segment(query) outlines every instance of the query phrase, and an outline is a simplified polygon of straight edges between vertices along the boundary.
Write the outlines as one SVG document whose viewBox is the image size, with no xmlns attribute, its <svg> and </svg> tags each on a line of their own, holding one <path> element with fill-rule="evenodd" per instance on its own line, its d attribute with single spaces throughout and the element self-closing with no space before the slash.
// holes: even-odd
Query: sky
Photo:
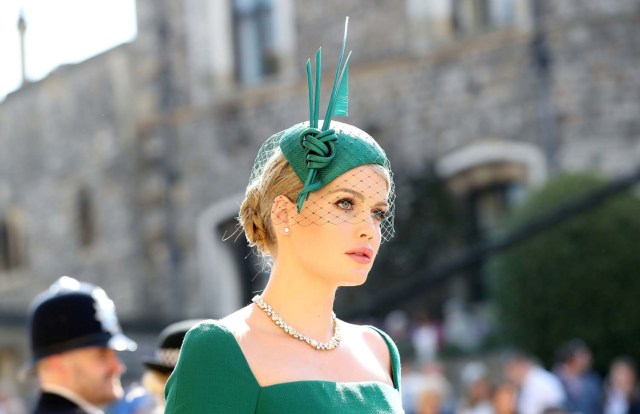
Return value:
<svg viewBox="0 0 640 414">
<path fill-rule="evenodd" d="M 19 88 L 21 84 L 20 51 L 20 43 L 17 22 L 22 9 L 27 27 L 25 38 L 26 76 L 29 81 L 36 81 L 45 77 L 54 69 L 63 64 L 80 62 L 120 44 L 134 40 L 137 31 L 135 9 L 135 0 L 0 0 L 0 102 L 9 93 Z"/>
</svg>

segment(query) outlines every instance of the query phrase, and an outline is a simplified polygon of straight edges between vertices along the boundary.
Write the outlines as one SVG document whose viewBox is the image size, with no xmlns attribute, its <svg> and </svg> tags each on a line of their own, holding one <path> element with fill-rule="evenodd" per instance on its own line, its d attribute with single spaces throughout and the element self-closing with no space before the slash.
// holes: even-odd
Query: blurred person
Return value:
<svg viewBox="0 0 640 414">
<path fill-rule="evenodd" d="M 108 414 L 160 414 L 164 413 L 165 402 L 164 391 L 167 380 L 175 368 L 184 338 L 189 330 L 203 320 L 185 320 L 170 324 L 164 328 L 158 336 L 156 349 L 152 358 L 148 358 L 143 361 L 145 369 L 140 382 L 133 384 L 122 399 L 111 405 L 108 410 Z"/>
<path fill-rule="evenodd" d="M 418 414 L 448 414 L 453 412 L 452 393 L 452 387 L 443 372 L 443 367 L 441 363 L 437 361 L 433 361 L 423 364 L 422 368 L 423 378 L 421 383 L 417 392 L 417 397 L 416 406 Z"/>
<path fill-rule="evenodd" d="M 494 412 L 491 400 L 491 385 L 488 376 L 488 370 L 485 364 L 479 361 L 474 361 L 466 364 L 461 371 L 461 382 L 463 391 L 463 395 L 458 404 L 456 411 L 457 414 L 491 414 Z"/>
<path fill-rule="evenodd" d="M 552 408 L 562 408 L 566 397 L 560 381 L 552 373 L 544 369 L 536 363 L 532 357 L 522 352 L 514 352 L 509 354 L 505 358 L 505 375 L 508 380 L 513 382 L 518 388 L 518 397 L 517 410 L 518 414 L 541 414 L 546 410 Z"/>
<path fill-rule="evenodd" d="M 383 322 L 383 329 L 393 340 L 401 356 L 414 359 L 416 354 L 416 351 L 413 345 L 410 330 L 410 320 L 406 312 L 402 310 L 393 310 L 386 315 Z"/>
<path fill-rule="evenodd" d="M 402 404 L 406 414 L 416 414 L 417 412 L 418 399 L 421 388 L 425 380 L 425 374 L 421 371 L 419 363 L 410 358 L 403 357 L 402 362 L 401 379 L 402 377 L 402 387 L 401 391 L 402 395 Z"/>
<path fill-rule="evenodd" d="M 464 301 L 459 298 L 452 298 L 447 301 L 444 306 L 443 338 L 446 345 L 453 346 L 468 352 L 474 350 L 479 344 L 480 339 L 475 325 L 473 319 L 467 310 Z"/>
<path fill-rule="evenodd" d="M 411 334 L 411 340 L 416 357 L 417 360 L 422 363 L 426 363 L 435 359 L 439 345 L 439 329 L 431 320 L 426 312 L 422 311 L 414 316 L 415 326 Z"/>
<path fill-rule="evenodd" d="M 557 362 L 553 372 L 559 379 L 564 389 L 566 398 L 564 406 L 569 412 L 579 412 L 585 414 L 598 414 L 602 412 L 602 404 L 601 400 L 602 390 L 602 385 L 599 376 L 591 370 L 592 360 L 591 352 L 586 343 L 580 339 L 573 339 L 559 348 L 557 355 Z"/>
<path fill-rule="evenodd" d="M 517 397 L 518 391 L 516 386 L 509 382 L 503 382 L 494 387 L 491 397 L 493 412 L 496 414 L 517 414 Z"/>
<path fill-rule="evenodd" d="M 400 358 L 393 340 L 383 331 L 371 326 L 361 326 L 339 320 L 333 311 L 335 295 L 339 288 L 364 284 L 383 241 L 392 236 L 393 227 L 394 186 L 389 162 L 383 150 L 369 134 L 359 128 L 332 120 L 332 116 L 346 115 L 348 55 L 344 55 L 347 25 L 332 93 L 324 119 L 320 121 L 321 51 L 317 51 L 314 83 L 310 60 L 307 66 L 309 93 L 309 120 L 272 135 L 259 150 L 239 214 L 239 222 L 250 244 L 270 262 L 270 275 L 264 291 L 253 298 L 252 303 L 219 320 L 200 323 L 187 334 L 175 369 L 166 385 L 166 413 L 302 413 L 402 413 L 400 389 Z"/>
<path fill-rule="evenodd" d="M 115 305 L 101 288 L 69 277 L 63 276 L 48 289 L 37 296 L 31 304 L 29 315 L 29 325 L 31 357 L 26 372 L 35 372 L 39 381 L 40 391 L 38 400 L 33 410 L 34 414 L 82 414 L 100 414 L 104 412 L 98 407 L 122 397 L 124 392 L 119 378 L 125 369 L 115 351 L 134 351 L 137 344 L 122 333 L 115 312 Z"/>
<path fill-rule="evenodd" d="M 609 371 L 605 386 L 603 414 L 640 414 L 640 393 L 637 387 L 637 370 L 635 362 L 631 358 L 625 357 L 619 357 L 612 362 Z"/>
<path fill-rule="evenodd" d="M 154 396 L 156 403 L 156 407 L 153 414 L 160 414 L 164 412 L 165 400 L 164 391 L 166 383 L 176 366 L 182 344 L 187 333 L 191 328 L 202 320 L 186 320 L 171 324 L 164 329 L 159 335 L 157 349 L 153 359 L 149 359 L 144 362 L 146 370 L 142 378 L 142 384 Z"/>
<path fill-rule="evenodd" d="M 105 410 L 107 414 L 153 414 L 158 406 L 155 396 L 146 388 L 138 382 L 133 382 L 125 391 L 125 395 L 120 399 L 108 405 Z"/>
</svg>

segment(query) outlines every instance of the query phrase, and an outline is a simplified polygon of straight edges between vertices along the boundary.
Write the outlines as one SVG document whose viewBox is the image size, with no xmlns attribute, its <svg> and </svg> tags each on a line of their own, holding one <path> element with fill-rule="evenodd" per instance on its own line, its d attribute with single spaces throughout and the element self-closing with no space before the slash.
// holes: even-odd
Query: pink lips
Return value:
<svg viewBox="0 0 640 414">
<path fill-rule="evenodd" d="M 345 254 L 355 261 L 362 264 L 368 264 L 371 262 L 373 255 L 373 250 L 369 248 L 363 247 L 359 248 L 346 252 L 348 253 Z"/>
</svg>

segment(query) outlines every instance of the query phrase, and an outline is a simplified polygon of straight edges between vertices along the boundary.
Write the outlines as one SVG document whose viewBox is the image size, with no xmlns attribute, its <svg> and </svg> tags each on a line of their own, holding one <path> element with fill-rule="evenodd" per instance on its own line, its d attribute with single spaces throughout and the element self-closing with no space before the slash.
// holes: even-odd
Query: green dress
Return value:
<svg viewBox="0 0 640 414">
<path fill-rule="evenodd" d="M 374 328 L 386 341 L 391 355 L 393 386 L 378 382 L 335 382 L 314 380 L 287 382 L 261 387 L 253 374 L 236 339 L 228 329 L 214 321 L 206 321 L 191 330 L 185 339 L 177 366 L 167 383 L 165 391 L 167 399 L 165 414 L 216 413 L 243 414 L 247 413 L 270 414 L 280 413 L 297 414 L 330 413 L 344 414 L 357 413 L 404 413 L 401 405 L 400 386 L 400 360 L 396 346 L 386 334 Z"/>
</svg>

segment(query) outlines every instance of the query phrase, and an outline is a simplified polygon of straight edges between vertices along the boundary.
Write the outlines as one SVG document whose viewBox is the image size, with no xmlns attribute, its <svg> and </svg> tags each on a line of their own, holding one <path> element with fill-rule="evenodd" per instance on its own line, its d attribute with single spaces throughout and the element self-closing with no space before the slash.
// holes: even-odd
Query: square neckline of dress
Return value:
<svg viewBox="0 0 640 414">
<path fill-rule="evenodd" d="M 381 385 L 399 392 L 393 373 L 391 376 L 393 386 L 384 382 L 375 380 L 367 381 L 341 381 L 319 380 L 302 380 L 288 381 L 264 385 L 260 384 L 255 376 L 247 359 L 239 343 L 231 331 L 225 325 L 221 324 L 216 320 L 212 319 L 204 322 L 214 326 L 225 334 L 233 344 L 235 351 L 240 355 L 243 367 L 250 375 L 255 384 L 262 390 L 290 385 L 309 384 L 332 384 L 337 386 L 352 387 L 364 387 Z M 396 368 L 392 366 L 392 371 Z M 393 358 L 392 363 L 393 366 Z"/>
</svg>

